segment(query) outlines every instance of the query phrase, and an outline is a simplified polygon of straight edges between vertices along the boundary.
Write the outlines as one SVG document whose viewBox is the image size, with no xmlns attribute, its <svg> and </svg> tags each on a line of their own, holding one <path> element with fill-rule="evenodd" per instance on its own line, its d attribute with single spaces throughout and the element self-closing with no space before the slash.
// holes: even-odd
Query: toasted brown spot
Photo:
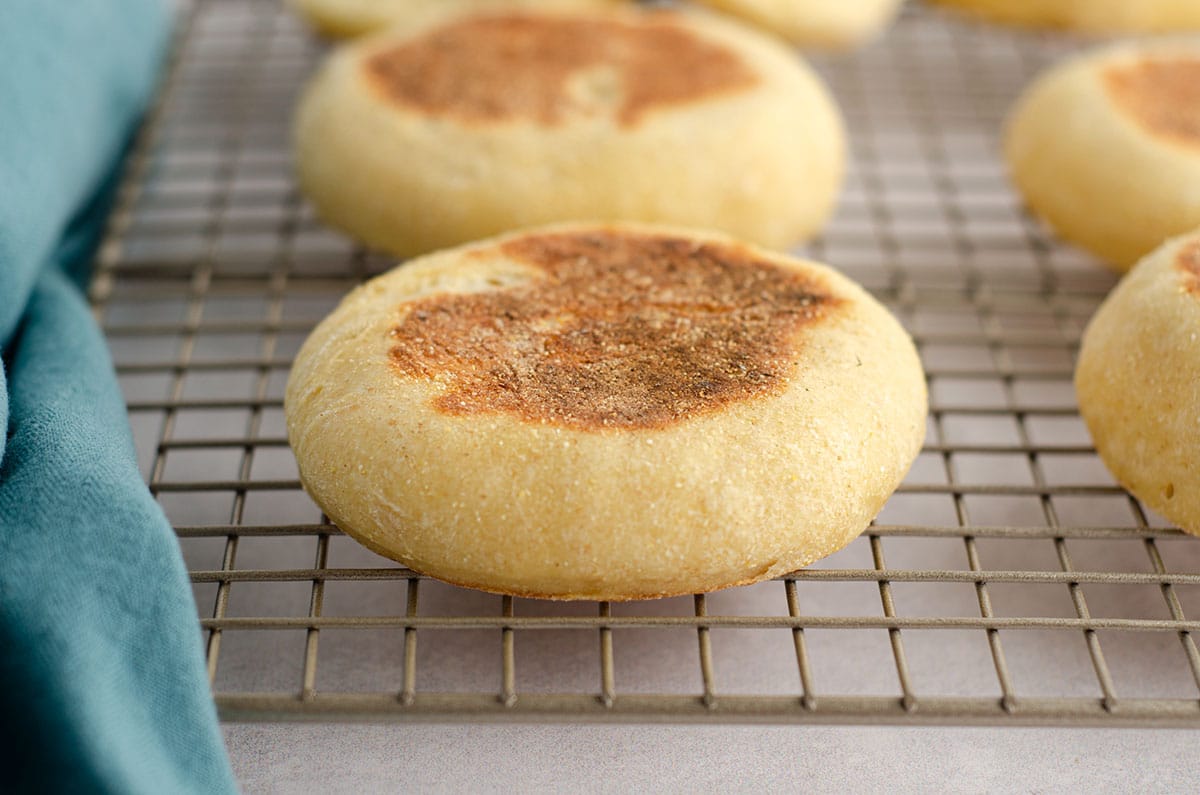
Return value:
<svg viewBox="0 0 1200 795">
<path fill-rule="evenodd" d="M 1200 146 L 1200 58 L 1176 58 L 1164 60 L 1143 60 L 1134 64 L 1110 67 L 1103 76 L 1109 95 L 1118 106 L 1151 133 L 1188 145 Z"/>
<path fill-rule="evenodd" d="M 520 118 L 552 126 L 579 116 L 612 115 L 623 125 L 633 125 L 655 107 L 684 104 L 749 88 L 758 82 L 755 73 L 729 48 L 702 39 L 677 23 L 671 14 L 650 12 L 637 22 L 598 18 L 513 15 L 472 18 L 440 28 L 367 59 L 363 67 L 376 87 L 395 103 L 435 116 L 451 117 L 469 122 L 495 122 Z"/>
<path fill-rule="evenodd" d="M 1182 273 L 1184 288 L 1192 294 L 1200 296 L 1200 239 L 1187 243 L 1178 253 L 1176 259 L 1176 266 Z"/>
<path fill-rule="evenodd" d="M 697 242 L 676 237 L 596 231 L 525 236 L 502 244 L 495 254 L 537 267 L 542 274 L 522 285 L 479 293 L 434 295 L 406 305 L 402 319 L 392 329 L 391 362 L 402 375 L 440 381 L 446 388 L 435 400 L 436 409 L 454 415 L 506 412 L 527 420 L 586 430 L 662 427 L 734 402 L 783 390 L 795 370 L 800 329 L 820 321 L 842 302 L 818 278 L 778 266 L 739 245 Z"/>
</svg>

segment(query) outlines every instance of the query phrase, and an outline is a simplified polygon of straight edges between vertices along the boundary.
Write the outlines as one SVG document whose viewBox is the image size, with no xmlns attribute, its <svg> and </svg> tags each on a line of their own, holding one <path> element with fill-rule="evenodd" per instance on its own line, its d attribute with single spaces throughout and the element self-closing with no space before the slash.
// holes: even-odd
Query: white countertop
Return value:
<svg viewBox="0 0 1200 795">
<path fill-rule="evenodd" d="M 786 790 L 819 793 L 870 792 L 1184 792 L 1194 790 L 1200 773 L 1196 733 L 1186 730 L 1024 729 L 967 728 L 602 726 L 293 725 L 233 724 L 225 726 L 237 776 L 247 793 L 448 791 L 595 792 L 645 791 L 692 792 Z"/>
</svg>

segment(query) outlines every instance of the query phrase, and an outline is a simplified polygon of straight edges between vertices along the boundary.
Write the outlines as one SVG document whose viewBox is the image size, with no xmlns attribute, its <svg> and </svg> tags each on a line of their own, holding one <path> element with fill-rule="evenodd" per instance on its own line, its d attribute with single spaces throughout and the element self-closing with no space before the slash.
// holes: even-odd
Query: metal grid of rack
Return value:
<svg viewBox="0 0 1200 795">
<path fill-rule="evenodd" d="M 307 332 L 352 286 L 394 264 L 319 225 L 292 181 L 287 135 L 291 105 L 324 48 L 272 0 L 199 0 L 191 6 L 160 102 L 139 137 L 98 262 L 92 301 L 113 349 L 147 481 L 178 530 L 196 592 L 215 696 L 223 718 L 530 720 L 603 720 L 1200 725 L 1200 657 L 1194 639 L 1200 602 L 1200 546 L 1154 517 L 1116 486 L 1100 464 L 1073 405 L 1072 366 L 1082 327 L 1114 279 L 1086 257 L 1054 240 L 1024 214 L 996 155 L 1003 116 L 1018 92 L 1036 72 L 1077 45 L 1061 39 L 976 26 L 912 3 L 887 39 L 859 53 L 815 60 L 844 109 L 852 141 L 852 165 L 838 215 L 822 237 L 802 251 L 856 277 L 892 308 L 912 332 L 926 364 L 932 401 L 927 442 L 911 474 L 869 531 L 840 553 L 778 581 L 686 599 L 623 604 L 548 603 L 468 592 L 430 580 L 361 549 L 328 523 L 301 490 L 284 436 L 281 405 L 289 362 Z"/>
</svg>

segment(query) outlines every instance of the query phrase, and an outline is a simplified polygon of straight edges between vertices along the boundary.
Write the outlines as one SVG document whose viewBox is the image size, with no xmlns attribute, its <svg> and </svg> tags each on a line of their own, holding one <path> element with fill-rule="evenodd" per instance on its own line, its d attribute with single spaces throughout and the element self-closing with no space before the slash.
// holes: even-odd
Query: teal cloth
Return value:
<svg viewBox="0 0 1200 795">
<path fill-rule="evenodd" d="M 0 0 L 0 389 L 0 532 L 0 790 L 22 792 L 211 793 L 236 792 L 207 685 L 192 597 L 177 542 L 137 471 L 127 417 L 103 338 L 93 321 L 82 290 L 88 262 L 100 232 L 116 166 L 130 132 L 154 91 L 173 19 L 164 0 Z"/>
</svg>

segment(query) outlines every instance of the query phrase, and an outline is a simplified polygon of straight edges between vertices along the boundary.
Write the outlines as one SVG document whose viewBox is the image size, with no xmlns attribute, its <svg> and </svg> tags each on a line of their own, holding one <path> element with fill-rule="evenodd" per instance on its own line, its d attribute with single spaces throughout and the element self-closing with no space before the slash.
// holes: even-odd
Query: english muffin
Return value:
<svg viewBox="0 0 1200 795">
<path fill-rule="evenodd" d="M 705 15 L 630 9 L 604 12 L 473 15 L 440 25 L 406 27 L 353 43 L 332 56 L 304 97 L 296 119 L 295 140 L 300 183 L 324 220 L 375 247 L 408 256 L 527 226 L 570 220 L 631 220 L 716 228 L 768 246 L 785 247 L 814 233 L 830 214 L 842 177 L 845 145 L 839 113 L 817 77 L 782 43 L 732 22 Z"/>
<path fill-rule="evenodd" d="M 317 30 L 327 36 L 342 37 L 358 36 L 400 23 L 411 24 L 417 21 L 429 21 L 479 11 L 501 11 L 523 8 L 532 9 L 579 8 L 597 7 L 615 4 L 626 0 L 287 0 Z"/>
<path fill-rule="evenodd" d="M 1200 369 L 1200 231 L 1167 242 L 1128 273 L 1099 309 L 1086 328 L 1075 379 L 1081 413 L 1093 438 L 1097 451 L 1119 482 L 1151 508 L 1162 514 L 1191 534 L 1200 534 Z"/>
<path fill-rule="evenodd" d="M 1027 26 L 1058 28 L 1098 34 L 1114 33 L 1161 32 L 1200 29 L 1200 4 L 1194 0 L 935 0 L 943 5 L 952 6 L 993 21 Z"/>
<path fill-rule="evenodd" d="M 857 0 L 850 2 L 843 0 L 700 0 L 702 3 L 747 20 L 777 33 L 797 44 L 807 47 L 837 49 L 857 46 L 876 36 L 890 23 L 903 0 Z"/>
<path fill-rule="evenodd" d="M 304 343 L 290 375 L 285 404 L 288 434 L 307 491 L 338 526 L 372 550 L 441 580 L 500 593 L 546 598 L 623 600 L 707 591 L 784 574 L 843 547 L 866 527 L 901 480 L 922 445 L 927 399 L 922 369 L 911 341 L 894 318 L 857 285 L 825 266 L 791 259 L 720 235 L 655 226 L 590 224 L 541 228 L 429 255 L 387 273 L 353 291 Z"/>
<path fill-rule="evenodd" d="M 1121 272 L 1167 239 L 1200 225 L 1200 59 L 1200 37 L 1121 44 L 1077 57 L 1051 69 L 1031 86 L 1019 102 L 1009 122 L 1004 150 L 1013 179 L 1031 208 L 1066 239 L 1087 249 Z"/>
</svg>

